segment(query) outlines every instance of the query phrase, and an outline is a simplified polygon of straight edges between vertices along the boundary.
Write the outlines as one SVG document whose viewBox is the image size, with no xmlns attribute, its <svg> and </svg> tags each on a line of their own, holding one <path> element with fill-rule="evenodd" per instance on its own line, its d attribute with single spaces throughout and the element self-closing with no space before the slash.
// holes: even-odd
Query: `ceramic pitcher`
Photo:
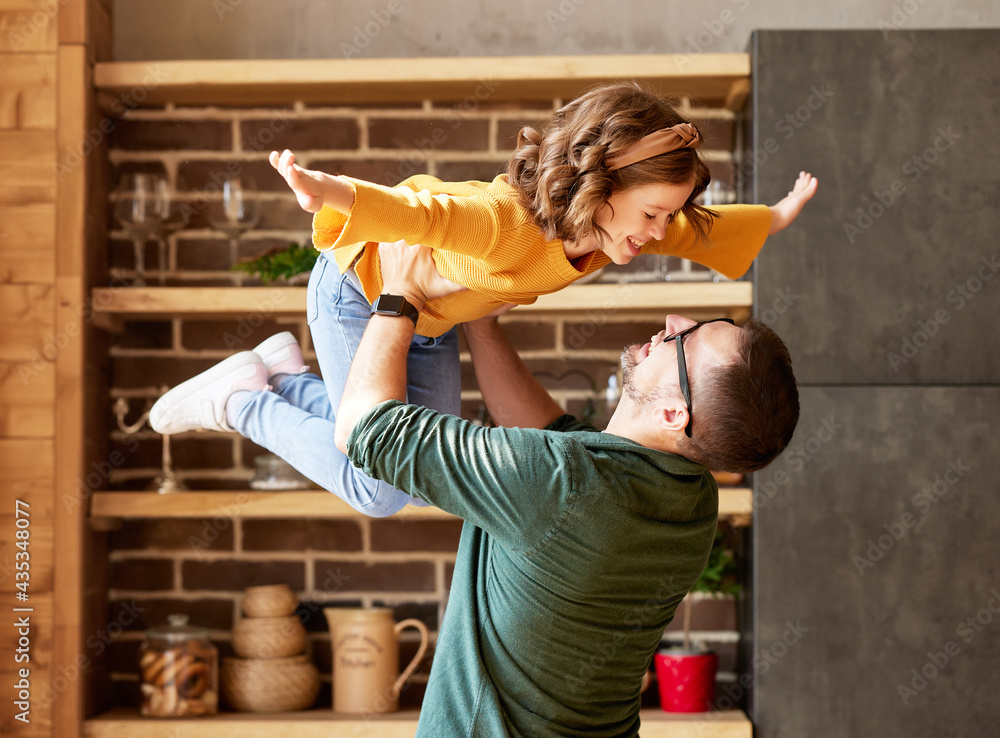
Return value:
<svg viewBox="0 0 1000 738">
<path fill-rule="evenodd" d="M 333 709 L 338 712 L 360 714 L 383 713 L 397 710 L 400 690 L 420 661 L 427 649 L 429 637 L 427 627 L 420 621 L 412 618 L 395 623 L 390 608 L 323 608 L 331 634 L 333 654 Z M 399 634 L 408 627 L 416 628 L 422 638 L 416 654 L 400 675 L 399 672 Z"/>
</svg>

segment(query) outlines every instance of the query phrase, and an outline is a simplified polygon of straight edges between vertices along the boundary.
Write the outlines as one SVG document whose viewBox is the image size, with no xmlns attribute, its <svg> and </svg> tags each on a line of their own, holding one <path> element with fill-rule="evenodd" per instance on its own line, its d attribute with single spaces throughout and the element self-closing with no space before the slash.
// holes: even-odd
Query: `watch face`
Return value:
<svg viewBox="0 0 1000 738">
<path fill-rule="evenodd" d="M 407 301 L 403 296 L 382 293 L 372 305 L 372 314 L 406 317 L 413 321 L 415 327 L 419 314 L 416 308 Z"/>
<path fill-rule="evenodd" d="M 405 299 L 401 296 L 384 294 L 379 296 L 376 303 L 376 307 L 379 312 L 388 312 L 401 314 Z"/>
</svg>

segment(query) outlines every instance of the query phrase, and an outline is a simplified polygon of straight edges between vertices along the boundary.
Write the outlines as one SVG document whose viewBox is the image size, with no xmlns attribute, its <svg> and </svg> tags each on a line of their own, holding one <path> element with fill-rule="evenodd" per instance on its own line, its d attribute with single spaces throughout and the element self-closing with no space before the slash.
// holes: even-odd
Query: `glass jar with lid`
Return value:
<svg viewBox="0 0 1000 738">
<path fill-rule="evenodd" d="M 209 639 L 208 630 L 188 625 L 188 616 L 183 614 L 168 615 L 168 625 L 148 629 L 140 654 L 141 714 L 145 716 L 166 717 L 196 716 L 215 714 L 218 708 L 218 652 Z"/>
<path fill-rule="evenodd" d="M 285 490 L 306 489 L 312 486 L 310 481 L 281 458 L 272 454 L 264 454 L 254 457 L 255 471 L 250 481 L 250 488 L 257 490 Z"/>
</svg>

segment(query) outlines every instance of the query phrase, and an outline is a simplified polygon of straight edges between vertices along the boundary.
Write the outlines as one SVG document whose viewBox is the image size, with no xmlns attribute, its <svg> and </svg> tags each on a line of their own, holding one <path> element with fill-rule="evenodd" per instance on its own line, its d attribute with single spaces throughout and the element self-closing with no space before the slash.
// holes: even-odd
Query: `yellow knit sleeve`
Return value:
<svg viewBox="0 0 1000 738">
<path fill-rule="evenodd" d="M 356 194 L 351 214 L 346 216 L 329 208 L 324 208 L 313 217 L 313 243 L 320 250 L 348 248 L 370 242 L 405 240 L 409 243 L 459 253 L 472 258 L 481 258 L 490 252 L 497 243 L 499 230 L 497 213 L 490 199 L 480 196 L 456 196 L 432 193 L 426 190 L 416 191 L 404 186 L 390 188 L 345 177 L 352 185 Z"/>
<path fill-rule="evenodd" d="M 679 215 L 669 227 L 664 240 L 649 243 L 643 251 L 671 255 L 690 260 L 715 270 L 732 279 L 737 279 L 747 272 L 766 240 L 771 222 L 771 212 L 766 205 L 725 205 L 712 207 L 718 214 L 706 239 L 701 239 L 691 224 L 683 215 Z"/>
</svg>

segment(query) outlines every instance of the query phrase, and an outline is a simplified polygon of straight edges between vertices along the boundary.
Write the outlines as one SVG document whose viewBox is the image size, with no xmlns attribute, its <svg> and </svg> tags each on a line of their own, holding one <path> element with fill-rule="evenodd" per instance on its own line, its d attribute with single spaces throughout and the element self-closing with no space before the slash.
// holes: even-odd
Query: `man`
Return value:
<svg viewBox="0 0 1000 738">
<path fill-rule="evenodd" d="M 742 328 L 720 321 L 699 324 L 672 314 L 648 343 L 630 345 L 623 352 L 623 396 L 604 433 L 566 416 L 522 364 L 494 318 L 464 325 L 484 403 L 501 427 L 487 428 L 405 403 L 406 356 L 415 326 L 402 309 L 399 315 L 373 314 L 354 360 L 337 417 L 337 445 L 365 472 L 465 520 L 447 608 L 417 732 L 424 736 L 616 736 L 637 734 L 640 681 L 676 608 L 704 568 L 717 526 L 718 490 L 707 468 L 743 472 L 766 466 L 788 443 L 798 419 L 798 397 L 787 351 L 774 332 L 756 322 Z M 419 248 L 380 249 L 385 292 L 402 298 L 417 310 L 439 289 L 428 254 Z"/>
</svg>

